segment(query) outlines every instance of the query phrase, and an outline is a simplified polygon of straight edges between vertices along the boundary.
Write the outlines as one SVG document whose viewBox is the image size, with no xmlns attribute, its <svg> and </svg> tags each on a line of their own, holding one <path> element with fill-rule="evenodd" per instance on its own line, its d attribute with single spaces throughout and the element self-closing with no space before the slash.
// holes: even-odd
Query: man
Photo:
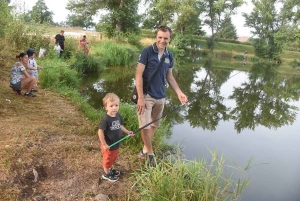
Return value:
<svg viewBox="0 0 300 201">
<path fill-rule="evenodd" d="M 157 31 L 156 37 L 156 41 L 154 44 L 143 49 L 140 55 L 137 66 L 136 73 L 136 86 L 138 95 L 137 108 L 138 118 L 140 127 L 144 126 L 152 121 L 161 117 L 163 112 L 166 94 L 165 81 L 166 80 L 171 88 L 176 92 L 179 99 L 182 104 L 187 103 L 187 96 L 182 92 L 173 76 L 172 71 L 174 58 L 172 53 L 166 49 L 172 38 L 172 32 L 170 28 L 166 26 L 160 26 Z M 139 158 L 145 158 L 148 154 L 149 166 L 153 167 L 155 164 L 154 155 L 152 145 L 152 139 L 155 133 L 156 129 L 161 124 L 157 120 L 156 122 L 141 130 L 141 134 L 144 144 L 143 150 L 139 154 Z M 165 57 L 163 64 L 160 68 L 155 76 L 152 80 L 147 90 L 143 91 L 143 86 L 146 85 L 147 80 L 149 80 L 159 65 L 161 57 Z"/>
<path fill-rule="evenodd" d="M 59 43 L 61 49 L 60 52 L 60 57 L 61 57 L 64 51 L 64 43 L 65 39 L 64 34 L 64 30 L 61 30 L 59 35 L 58 33 L 55 37 L 56 42 L 58 42 L 58 45 Z"/>
<path fill-rule="evenodd" d="M 89 54 L 89 49 L 87 43 L 88 45 L 88 41 L 86 39 L 86 35 L 82 35 L 84 36 L 79 40 L 79 48 L 84 50 L 85 54 Z"/>
</svg>

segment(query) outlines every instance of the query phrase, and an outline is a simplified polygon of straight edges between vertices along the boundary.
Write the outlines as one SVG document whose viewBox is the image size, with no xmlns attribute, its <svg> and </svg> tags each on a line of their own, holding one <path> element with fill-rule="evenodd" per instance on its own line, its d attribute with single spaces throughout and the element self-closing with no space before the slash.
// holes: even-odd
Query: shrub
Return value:
<svg viewBox="0 0 300 201">
<path fill-rule="evenodd" d="M 40 82 L 43 88 L 51 88 L 55 90 L 58 90 L 59 88 L 66 87 L 73 89 L 77 89 L 79 87 L 80 83 L 81 80 L 78 72 L 67 67 L 53 67 L 55 68 L 51 68 L 40 71 Z"/>
<path fill-rule="evenodd" d="M 191 42 L 190 37 L 182 34 L 176 34 L 176 35 L 173 40 L 172 42 L 173 46 L 174 44 L 176 48 L 181 49 L 187 49 L 185 48 L 191 44 Z"/>
<path fill-rule="evenodd" d="M 136 181 L 134 185 L 139 192 L 139 196 L 144 200 L 168 200 L 177 201 L 188 200 L 192 201 L 205 200 L 235 200 L 239 197 L 243 190 L 249 184 L 249 179 L 245 179 L 241 184 L 241 181 L 235 182 L 228 176 L 224 172 L 224 166 L 225 160 L 223 154 L 219 159 L 216 152 L 211 152 L 212 156 L 211 164 L 204 160 L 196 161 L 188 161 L 180 158 L 180 150 L 175 155 L 171 155 L 159 163 L 156 168 L 151 168 L 146 171 L 143 169 L 134 173 L 133 180 Z M 251 159 L 246 167 L 243 171 L 249 167 Z"/>
</svg>

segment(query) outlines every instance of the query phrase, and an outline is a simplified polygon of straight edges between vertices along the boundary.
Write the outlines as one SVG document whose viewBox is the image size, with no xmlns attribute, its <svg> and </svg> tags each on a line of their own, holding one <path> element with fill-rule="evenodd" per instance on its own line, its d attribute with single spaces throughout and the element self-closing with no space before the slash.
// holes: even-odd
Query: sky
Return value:
<svg viewBox="0 0 300 201">
<path fill-rule="evenodd" d="M 58 22 L 65 21 L 69 12 L 69 11 L 65 9 L 66 6 L 68 2 L 68 0 L 45 0 L 45 2 L 48 8 L 48 10 L 54 12 L 53 19 L 54 22 Z M 236 26 L 237 32 L 238 37 L 244 36 L 249 37 L 251 36 L 250 29 L 246 27 L 243 26 L 244 22 L 244 19 L 241 14 L 242 12 L 249 13 L 250 13 L 253 7 L 249 4 L 250 5 L 243 5 L 239 10 L 238 14 L 232 17 L 232 23 Z M 10 1 L 12 2 L 11 4 L 17 5 L 17 7 L 27 10 L 27 11 L 32 9 L 32 7 L 36 4 L 37 0 L 25 0 L 27 1 L 21 0 L 14 0 Z M 208 27 L 203 29 L 208 33 L 210 33 Z"/>
</svg>

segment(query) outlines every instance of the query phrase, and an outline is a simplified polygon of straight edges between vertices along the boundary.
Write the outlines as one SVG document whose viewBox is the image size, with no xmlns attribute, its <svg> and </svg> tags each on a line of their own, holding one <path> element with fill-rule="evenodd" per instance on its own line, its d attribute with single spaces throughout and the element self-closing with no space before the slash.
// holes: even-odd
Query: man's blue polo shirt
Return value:
<svg viewBox="0 0 300 201">
<path fill-rule="evenodd" d="M 163 64 L 160 68 L 155 76 L 152 80 L 149 87 L 144 93 L 147 94 L 156 99 L 160 99 L 166 97 L 166 92 L 165 83 L 167 72 L 169 68 L 173 68 L 174 64 L 174 58 L 172 53 L 166 49 L 165 48 L 164 54 L 161 56 L 166 58 Z M 154 44 L 143 49 L 140 55 L 138 62 L 139 63 L 145 66 L 145 69 L 143 73 L 143 82 L 144 88 L 147 84 L 147 82 L 152 76 L 156 70 L 159 65 L 160 61 L 158 57 L 158 49 L 156 45 L 156 43 L 154 43 Z"/>
</svg>

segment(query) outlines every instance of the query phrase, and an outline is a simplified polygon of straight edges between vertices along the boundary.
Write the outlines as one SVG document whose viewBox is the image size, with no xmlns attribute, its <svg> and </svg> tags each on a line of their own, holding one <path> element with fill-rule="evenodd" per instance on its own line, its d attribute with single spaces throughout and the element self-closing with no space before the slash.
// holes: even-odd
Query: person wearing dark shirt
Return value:
<svg viewBox="0 0 300 201">
<path fill-rule="evenodd" d="M 61 30 L 60 33 L 55 36 L 56 43 L 57 43 L 59 44 L 61 48 L 60 53 L 60 57 L 61 57 L 64 51 L 64 43 L 65 39 L 64 34 L 64 30 Z"/>
<path fill-rule="evenodd" d="M 186 95 L 182 92 L 173 76 L 172 70 L 174 65 L 174 58 L 172 53 L 166 48 L 169 44 L 172 38 L 172 32 L 170 28 L 166 26 L 160 26 L 157 30 L 156 39 L 155 43 L 143 49 L 139 58 L 136 70 L 136 86 L 138 94 L 137 109 L 139 123 L 139 127 L 149 124 L 152 121 L 161 117 L 163 112 L 165 102 L 166 94 L 165 79 L 169 83 L 170 87 L 175 91 L 181 103 L 184 104 L 188 101 Z M 155 166 L 154 154 L 152 146 L 152 140 L 156 130 L 160 125 L 160 121 L 157 121 L 141 130 L 141 135 L 144 143 L 144 147 L 139 154 L 139 158 L 144 158 L 144 160 L 148 154 L 149 166 Z M 164 58 L 163 63 L 155 76 L 151 82 L 147 90 L 144 91 L 144 83 L 151 79 L 152 76 L 155 72 L 159 65 L 161 58 Z"/>
<path fill-rule="evenodd" d="M 102 178 L 107 180 L 113 182 L 117 181 L 120 174 L 120 172 L 112 168 L 113 165 L 118 155 L 118 150 L 120 146 L 120 143 L 110 147 L 113 144 L 121 139 L 121 134 L 123 132 L 131 136 L 134 136 L 133 132 L 128 130 L 123 126 L 124 122 L 120 114 L 118 113 L 120 104 L 120 99 L 116 94 L 112 93 L 108 93 L 103 99 L 103 104 L 107 112 L 100 124 L 98 130 L 98 135 L 100 140 L 100 144 L 102 155 L 102 163 L 104 171 Z"/>
</svg>

